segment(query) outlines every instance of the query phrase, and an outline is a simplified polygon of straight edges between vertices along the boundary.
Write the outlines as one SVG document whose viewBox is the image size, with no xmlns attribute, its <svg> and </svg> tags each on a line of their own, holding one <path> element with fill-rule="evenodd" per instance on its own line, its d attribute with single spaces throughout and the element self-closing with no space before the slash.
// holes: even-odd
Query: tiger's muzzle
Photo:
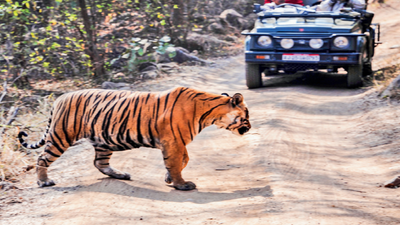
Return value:
<svg viewBox="0 0 400 225">
<path fill-rule="evenodd" d="M 241 136 L 242 135 L 250 130 L 251 126 L 248 120 L 246 119 L 244 119 L 241 124 L 242 125 L 238 128 L 238 132 Z"/>
<path fill-rule="evenodd" d="M 251 127 L 251 126 L 248 120 L 247 119 L 243 119 L 239 120 L 237 119 L 233 122 L 235 123 L 230 124 L 226 129 L 229 130 L 235 134 L 242 135 L 249 131 Z"/>
<path fill-rule="evenodd" d="M 238 131 L 240 135 L 242 135 L 247 132 L 248 132 L 250 128 L 244 126 L 240 128 L 239 127 Z"/>
</svg>

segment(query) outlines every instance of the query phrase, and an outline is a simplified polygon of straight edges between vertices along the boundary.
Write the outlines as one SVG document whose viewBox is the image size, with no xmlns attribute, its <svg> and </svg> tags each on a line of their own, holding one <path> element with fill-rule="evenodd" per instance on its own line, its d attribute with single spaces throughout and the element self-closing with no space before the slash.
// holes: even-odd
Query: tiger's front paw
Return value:
<svg viewBox="0 0 400 225">
<path fill-rule="evenodd" d="M 183 184 L 174 185 L 174 188 L 178 190 L 187 191 L 192 190 L 196 188 L 196 186 L 193 182 L 189 181 L 188 181 Z"/>
<path fill-rule="evenodd" d="M 168 171 L 165 176 L 165 181 L 167 184 L 171 184 L 172 183 L 172 179 Z"/>
<path fill-rule="evenodd" d="M 39 186 L 40 187 L 54 186 L 55 184 L 55 182 L 54 181 L 50 179 L 47 179 L 43 181 L 39 180 L 38 179 L 37 183 Z"/>
</svg>

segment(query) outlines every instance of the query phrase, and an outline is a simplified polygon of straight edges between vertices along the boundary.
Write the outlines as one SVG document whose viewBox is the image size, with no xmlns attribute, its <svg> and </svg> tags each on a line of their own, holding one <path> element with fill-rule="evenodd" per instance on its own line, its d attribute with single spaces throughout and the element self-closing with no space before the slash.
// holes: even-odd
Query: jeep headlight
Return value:
<svg viewBox="0 0 400 225">
<path fill-rule="evenodd" d="M 309 43 L 310 47 L 312 47 L 314 49 L 318 49 L 322 47 L 324 43 L 322 39 L 311 39 Z"/>
<path fill-rule="evenodd" d="M 343 36 L 338 36 L 340 37 L 336 37 L 333 42 L 334 46 L 339 47 L 337 48 L 342 48 L 342 49 L 350 47 L 349 46 L 349 42 L 348 38 Z"/>
<path fill-rule="evenodd" d="M 267 47 L 271 45 L 272 43 L 272 39 L 268 36 L 260 36 L 257 41 L 257 42 L 260 46 Z"/>
<path fill-rule="evenodd" d="M 282 47 L 286 49 L 289 49 L 293 47 L 294 46 L 294 42 L 293 39 L 282 39 L 280 44 L 281 44 Z"/>
</svg>

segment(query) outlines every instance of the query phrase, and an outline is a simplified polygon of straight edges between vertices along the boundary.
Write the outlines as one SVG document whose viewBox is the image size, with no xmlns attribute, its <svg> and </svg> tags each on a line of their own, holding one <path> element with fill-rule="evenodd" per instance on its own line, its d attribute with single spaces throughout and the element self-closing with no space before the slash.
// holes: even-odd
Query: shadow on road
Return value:
<svg viewBox="0 0 400 225">
<path fill-rule="evenodd" d="M 307 72 L 303 73 L 299 73 L 291 75 L 283 75 L 271 76 L 263 78 L 263 87 L 277 87 L 294 86 L 298 85 L 303 86 L 310 86 L 315 88 L 332 89 L 347 89 L 347 81 L 346 74 L 340 74 L 342 73 L 337 74 L 318 72 Z M 364 86 L 369 86 L 370 82 L 364 80 Z"/>
<path fill-rule="evenodd" d="M 79 192 L 99 192 L 131 197 L 149 199 L 161 201 L 182 202 L 191 202 L 199 204 L 204 204 L 212 202 L 218 202 L 235 199 L 246 198 L 257 196 L 262 196 L 268 198 L 273 197 L 273 192 L 269 185 L 262 187 L 256 187 L 243 190 L 238 190 L 231 192 L 203 192 L 197 189 L 190 191 L 179 191 L 172 188 L 170 192 L 165 192 L 153 189 L 129 185 L 129 183 L 134 181 L 122 181 L 111 178 L 104 178 L 100 180 L 102 181 L 86 186 L 62 187 L 53 187 L 53 189 L 64 192 L 71 190 Z"/>
</svg>

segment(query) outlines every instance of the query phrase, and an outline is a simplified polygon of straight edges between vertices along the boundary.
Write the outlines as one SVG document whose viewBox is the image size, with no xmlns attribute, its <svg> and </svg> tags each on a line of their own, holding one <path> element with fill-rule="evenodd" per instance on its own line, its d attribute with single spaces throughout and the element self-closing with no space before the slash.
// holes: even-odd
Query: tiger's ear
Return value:
<svg viewBox="0 0 400 225">
<path fill-rule="evenodd" d="M 230 96 L 226 93 L 221 93 L 221 95 L 229 97 Z"/>
<path fill-rule="evenodd" d="M 234 94 L 234 95 L 231 100 L 232 105 L 235 106 L 243 102 L 244 99 L 243 98 L 242 94 L 238 93 Z"/>
</svg>

